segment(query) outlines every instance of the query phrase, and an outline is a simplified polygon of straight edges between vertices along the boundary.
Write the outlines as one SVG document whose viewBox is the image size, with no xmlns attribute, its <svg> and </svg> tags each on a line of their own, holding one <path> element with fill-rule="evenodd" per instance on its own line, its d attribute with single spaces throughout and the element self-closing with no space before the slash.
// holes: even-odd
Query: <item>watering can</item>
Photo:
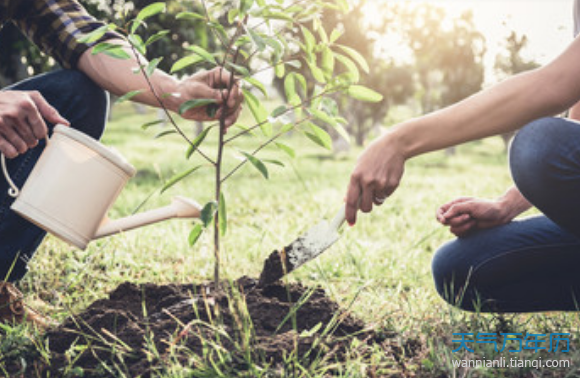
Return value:
<svg viewBox="0 0 580 378">
<path fill-rule="evenodd" d="M 8 194 L 16 199 L 10 208 L 29 221 L 72 245 L 84 250 L 90 241 L 100 238 L 172 218 L 191 218 L 200 217 L 201 206 L 193 200 L 177 196 L 170 205 L 112 221 L 107 217 L 107 213 L 130 178 L 134 176 L 136 170 L 122 155 L 81 132 L 63 125 L 56 125 L 53 133 L 38 161 L 21 190 L 12 181 L 7 170 L 5 155 L 0 157 L 4 175 L 10 186 Z"/>
</svg>

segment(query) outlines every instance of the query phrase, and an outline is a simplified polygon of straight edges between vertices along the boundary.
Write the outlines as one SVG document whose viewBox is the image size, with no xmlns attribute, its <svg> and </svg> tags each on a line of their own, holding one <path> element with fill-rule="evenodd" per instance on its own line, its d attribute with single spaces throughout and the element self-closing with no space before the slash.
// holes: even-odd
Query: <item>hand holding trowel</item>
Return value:
<svg viewBox="0 0 580 378">
<path fill-rule="evenodd" d="M 281 250 L 272 252 L 265 262 L 264 267 L 259 280 L 259 286 L 264 286 L 273 282 L 281 278 L 285 275 L 318 256 L 338 240 L 339 236 L 338 231 L 345 220 L 345 208 L 344 205 L 330 222 L 324 220 L 309 230 L 302 236 Z"/>
</svg>

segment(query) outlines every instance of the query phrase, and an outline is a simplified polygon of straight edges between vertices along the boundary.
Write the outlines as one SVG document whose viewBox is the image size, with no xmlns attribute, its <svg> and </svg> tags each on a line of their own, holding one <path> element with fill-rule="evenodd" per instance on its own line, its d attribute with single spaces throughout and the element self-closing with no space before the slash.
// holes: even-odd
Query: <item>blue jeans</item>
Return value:
<svg viewBox="0 0 580 378">
<path fill-rule="evenodd" d="M 71 123 L 71 127 L 75 128 L 97 139 L 102 135 L 107 115 L 109 98 L 107 93 L 100 88 L 81 72 L 70 70 L 61 70 L 28 79 L 3 90 L 37 91 Z M 1 174 L 0 183 L 0 280 L 14 281 L 23 277 L 27 270 L 27 264 L 45 236 L 46 232 L 20 217 L 9 209 L 14 200 L 7 193 L 9 187 L 5 178 Z M 7 168 L 13 180 L 18 187 L 22 187 L 44 148 L 45 142 L 41 140 L 38 146 L 14 159 L 7 161 Z M 53 126 L 49 124 L 49 129 L 51 134 Z"/>
<path fill-rule="evenodd" d="M 543 215 L 531 217 L 490 229 L 477 231 L 469 235 L 446 243 L 436 252 L 431 266 L 437 290 L 446 301 L 465 310 L 490 312 L 574 311 L 580 309 L 580 124 L 569 120 L 558 118 L 543 118 L 530 123 L 519 131 L 511 145 L 509 161 L 513 179 L 519 190 Z"/>
</svg>

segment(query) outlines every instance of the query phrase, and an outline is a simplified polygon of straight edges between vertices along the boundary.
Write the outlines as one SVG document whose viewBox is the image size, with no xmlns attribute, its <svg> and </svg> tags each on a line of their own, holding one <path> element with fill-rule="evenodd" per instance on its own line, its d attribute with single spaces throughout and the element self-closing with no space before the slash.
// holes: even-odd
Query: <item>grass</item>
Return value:
<svg viewBox="0 0 580 378">
<path fill-rule="evenodd" d="M 401 375 L 410 376 L 419 371 L 425 376 L 458 377 L 539 377 L 573 376 L 580 365 L 576 341 L 578 337 L 578 316 L 573 313 L 557 313 L 503 316 L 465 313 L 451 307 L 437 296 L 430 273 L 431 256 L 451 235 L 435 221 L 434 212 L 439 205 L 458 196 L 465 195 L 492 198 L 498 196 L 511 185 L 501 138 L 493 138 L 459 147 L 457 156 L 447 157 L 440 151 L 408 161 L 402 186 L 384 205 L 370 214 L 361 215 L 355 228 L 345 227 L 341 240 L 316 260 L 295 271 L 289 279 L 323 287 L 333 299 L 382 332 L 395 332 L 403 347 L 414 345 L 422 350 L 420 359 L 403 359 L 395 366 L 380 349 L 369 360 L 358 358 L 354 347 L 350 360 L 338 369 L 338 376 L 349 377 Z M 191 222 L 176 220 L 94 242 L 84 251 L 79 251 L 52 237 L 47 238 L 30 265 L 30 272 L 20 285 L 29 303 L 58 320 L 80 311 L 123 282 L 183 283 L 207 281 L 213 276 L 213 254 L 210 233 L 204 234 L 193 249 L 186 243 Z M 287 167 L 269 166 L 271 177 L 267 182 L 252 167 L 245 167 L 224 187 L 229 209 L 228 235 L 223 241 L 223 271 L 226 277 L 258 276 L 265 258 L 271 251 L 287 244 L 323 217 L 331 216 L 342 203 L 350 173 L 360 149 L 354 147 L 350 153 L 336 157 L 296 134 L 283 141 L 295 147 L 300 157 L 294 160 L 271 148 L 263 153 L 282 160 Z M 168 203 L 173 195 L 189 196 L 202 204 L 212 199 L 213 189 L 210 169 L 202 169 L 161 195 L 157 192 L 165 180 L 195 164 L 203 163 L 198 157 L 186 162 L 184 149 L 177 136 L 152 139 L 159 127 L 143 131 L 138 127 L 154 118 L 154 113 L 137 116 L 128 105 L 117 108 L 104 139 L 105 143 L 119 149 L 139 170 L 111 211 L 112 218 L 129 214 L 153 193 L 143 208 L 152 208 Z M 460 358 L 451 351 L 458 346 L 452 342 L 454 332 L 493 332 L 500 327 L 526 333 L 572 332 L 570 353 L 564 355 L 536 354 L 527 351 L 507 357 L 550 359 L 564 357 L 572 359 L 574 368 L 536 370 L 532 368 L 499 369 L 495 368 L 454 368 L 450 360 Z M 32 353 L 43 359 L 49 346 L 36 343 L 29 328 L 20 326 L 3 329 L 0 344 L 0 361 L 13 360 L 19 356 Z M 196 376 L 176 364 L 163 377 Z M 325 369 L 320 368 L 294 375 L 308 377 L 325 376 Z M 477 356 L 493 357 L 494 353 L 483 343 L 476 351 Z M 239 138 L 236 148 L 250 150 L 251 138 Z M 236 156 L 227 157 L 234 165 Z M 184 123 L 184 129 L 194 127 Z"/>
</svg>

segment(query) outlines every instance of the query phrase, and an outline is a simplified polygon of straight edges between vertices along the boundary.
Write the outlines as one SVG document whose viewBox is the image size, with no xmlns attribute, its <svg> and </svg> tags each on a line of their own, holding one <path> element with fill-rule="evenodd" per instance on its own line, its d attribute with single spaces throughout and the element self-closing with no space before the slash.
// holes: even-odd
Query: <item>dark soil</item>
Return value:
<svg viewBox="0 0 580 378">
<path fill-rule="evenodd" d="M 96 301 L 83 312 L 67 319 L 64 323 L 48 332 L 45 336 L 50 346 L 51 360 L 50 366 L 36 363 L 28 376 L 59 377 L 81 375 L 85 377 L 120 376 L 119 371 L 130 377 L 146 377 L 155 376 L 176 361 L 193 369 L 208 365 L 208 361 L 215 361 L 222 371 L 243 372 L 253 365 L 265 366 L 274 371 L 287 370 L 287 360 L 298 361 L 306 367 L 309 361 L 326 359 L 330 362 L 345 360 L 347 351 L 352 352 L 352 339 L 357 338 L 363 346 L 382 346 L 386 353 L 393 355 L 392 362 L 399 363 L 397 354 L 405 354 L 407 358 L 416 353 L 413 346 L 400 348 L 391 338 L 396 335 L 379 336 L 376 332 L 366 329 L 363 322 L 344 311 L 319 288 L 308 288 L 298 284 L 285 285 L 278 282 L 259 288 L 255 279 L 243 277 L 227 289 L 217 289 L 213 284 L 193 285 L 163 285 L 123 283 L 110 293 L 109 298 Z M 71 371 L 71 360 L 76 369 Z"/>
</svg>

